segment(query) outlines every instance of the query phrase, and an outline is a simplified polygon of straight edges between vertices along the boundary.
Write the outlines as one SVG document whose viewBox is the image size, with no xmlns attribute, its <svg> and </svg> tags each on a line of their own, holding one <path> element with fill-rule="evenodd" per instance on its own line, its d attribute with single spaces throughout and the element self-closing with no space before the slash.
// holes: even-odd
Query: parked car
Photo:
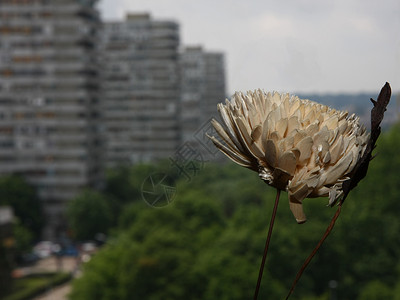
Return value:
<svg viewBox="0 0 400 300">
<path fill-rule="evenodd" d="M 71 245 L 66 245 L 68 246 L 64 246 L 61 251 L 61 255 L 66 256 L 73 256 L 75 257 L 79 255 L 78 249 L 75 246 Z"/>
<path fill-rule="evenodd" d="M 82 243 L 80 248 L 81 252 L 81 261 L 85 263 L 88 262 L 95 253 L 97 250 L 97 246 L 94 242 L 88 241 L 90 242 L 86 242 Z"/>
<path fill-rule="evenodd" d="M 90 254 L 94 254 L 95 253 L 97 249 L 97 245 L 93 242 L 83 242 L 81 246 L 81 251 L 84 253 Z"/>
<path fill-rule="evenodd" d="M 52 255 L 55 244 L 53 242 L 49 241 L 42 241 L 38 243 L 33 247 L 33 253 L 39 257 L 40 258 L 44 258 Z"/>
</svg>

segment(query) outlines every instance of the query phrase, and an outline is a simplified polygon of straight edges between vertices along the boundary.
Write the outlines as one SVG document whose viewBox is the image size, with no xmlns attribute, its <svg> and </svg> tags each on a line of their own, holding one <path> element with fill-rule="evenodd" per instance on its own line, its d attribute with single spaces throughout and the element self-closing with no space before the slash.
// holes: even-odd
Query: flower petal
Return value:
<svg viewBox="0 0 400 300">
<path fill-rule="evenodd" d="M 296 148 L 298 148 L 300 152 L 299 162 L 300 164 L 304 164 L 306 160 L 308 160 L 310 157 L 313 144 L 313 139 L 309 136 L 308 136 L 304 138 L 296 145 Z"/>
<path fill-rule="evenodd" d="M 278 160 L 278 162 L 277 167 L 278 167 L 286 172 L 292 176 L 293 176 L 296 169 L 296 157 L 293 152 L 289 151 L 288 151 L 284 153 L 283 153 Z"/>
<path fill-rule="evenodd" d="M 275 144 L 273 140 L 266 140 L 266 142 L 264 144 L 265 153 L 265 157 L 267 162 L 271 167 L 275 167 L 276 166 L 277 158 L 277 149 Z"/>
</svg>

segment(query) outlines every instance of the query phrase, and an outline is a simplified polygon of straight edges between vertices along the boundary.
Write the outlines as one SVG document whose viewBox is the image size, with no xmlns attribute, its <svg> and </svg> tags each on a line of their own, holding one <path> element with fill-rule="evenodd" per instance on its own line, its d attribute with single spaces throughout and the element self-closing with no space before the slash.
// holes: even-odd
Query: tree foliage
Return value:
<svg viewBox="0 0 400 300">
<path fill-rule="evenodd" d="M 6 176 L 0 177 L 0 205 L 8 205 L 12 207 L 15 216 L 18 218 L 20 225 L 26 228 L 34 238 L 38 238 L 40 236 L 43 224 L 43 215 L 42 206 L 34 188 L 21 177 L 16 175 L 10 175 Z"/>
<path fill-rule="evenodd" d="M 107 200 L 105 196 L 95 191 L 90 190 L 86 190 L 74 199 L 69 202 L 67 209 L 67 216 L 72 233 L 77 240 L 88 240 L 93 239 L 97 233 L 106 233 L 112 224 L 112 213 L 109 201 Z"/>
<path fill-rule="evenodd" d="M 43 225 L 43 217 L 42 204 L 36 194 L 36 190 L 21 177 L 16 175 L 9 175 L 0 177 L 0 206 L 10 206 L 13 210 L 14 215 L 16 219 L 14 223 L 13 234 L 16 242 L 15 245 L 17 259 L 23 253 L 30 250 L 32 243 L 40 238 Z"/>
<path fill-rule="evenodd" d="M 146 175 L 143 165 L 124 170 L 123 176 L 114 170 L 114 198 L 121 197 L 117 226 L 113 231 L 113 237 L 85 267 L 83 276 L 74 282 L 71 299 L 249 299 L 253 295 L 273 204 L 275 191 L 263 183 L 256 174 L 232 164 L 220 165 L 209 164 L 190 181 L 183 178 L 176 183 L 177 195 L 173 203 L 163 208 L 151 208 L 143 202 L 140 195 L 140 183 Z M 344 203 L 342 213 L 333 231 L 302 277 L 291 299 L 329 299 L 330 292 L 329 283 L 333 279 L 339 283 L 335 291 L 338 299 L 390 299 L 399 294 L 400 288 L 400 217 L 398 171 L 400 167 L 400 125 L 396 125 L 378 140 L 377 156 L 371 163 L 368 175 L 349 196 Z M 304 225 L 297 225 L 289 209 L 287 196 L 282 193 L 259 298 L 264 299 L 284 299 L 301 264 L 320 239 L 336 209 L 327 207 L 327 199 L 307 199 L 304 204 L 308 220 Z M 126 186 L 121 186 L 120 195 L 115 192 L 122 181 Z"/>
</svg>

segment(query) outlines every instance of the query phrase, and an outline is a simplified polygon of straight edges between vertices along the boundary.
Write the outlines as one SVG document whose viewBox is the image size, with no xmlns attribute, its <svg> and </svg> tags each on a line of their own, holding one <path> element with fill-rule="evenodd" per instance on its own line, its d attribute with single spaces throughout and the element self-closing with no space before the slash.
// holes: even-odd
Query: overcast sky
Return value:
<svg viewBox="0 0 400 300">
<path fill-rule="evenodd" d="M 317 0 L 279 0 L 275 1 L 255 0 L 100 0 L 98 6 L 104 20 L 122 20 L 127 12 L 150 12 L 153 18 L 174 20 L 180 23 L 181 45 L 201 45 L 207 50 L 225 52 L 226 58 L 227 92 L 252 90 L 258 88 L 283 92 L 358 92 L 363 91 L 378 92 L 385 82 L 389 81 L 393 90 L 400 91 L 400 0 L 337 0 L 333 1 Z"/>
</svg>

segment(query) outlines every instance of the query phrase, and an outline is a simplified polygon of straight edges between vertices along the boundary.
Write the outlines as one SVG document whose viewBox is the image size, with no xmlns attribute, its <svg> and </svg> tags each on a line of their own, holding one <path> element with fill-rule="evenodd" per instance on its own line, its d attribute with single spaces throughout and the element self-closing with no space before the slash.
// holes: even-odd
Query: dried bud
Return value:
<svg viewBox="0 0 400 300">
<path fill-rule="evenodd" d="M 359 118 L 354 115 L 348 116 L 347 112 L 339 111 L 318 103 L 308 100 L 303 100 L 289 94 L 269 93 L 259 90 L 245 94 L 236 93 L 230 101 L 227 100 L 225 105 L 219 103 L 218 107 L 224 126 L 213 119 L 212 123 L 220 138 L 210 137 L 213 142 L 225 155 L 238 164 L 258 172 L 260 177 L 271 186 L 288 192 L 290 207 L 298 223 L 306 222 L 306 217 L 303 211 L 302 203 L 305 198 L 329 196 L 329 205 L 334 205 L 343 193 L 342 183 L 351 176 L 357 162 L 364 153 L 369 137 L 364 126 L 359 124 Z"/>
</svg>

